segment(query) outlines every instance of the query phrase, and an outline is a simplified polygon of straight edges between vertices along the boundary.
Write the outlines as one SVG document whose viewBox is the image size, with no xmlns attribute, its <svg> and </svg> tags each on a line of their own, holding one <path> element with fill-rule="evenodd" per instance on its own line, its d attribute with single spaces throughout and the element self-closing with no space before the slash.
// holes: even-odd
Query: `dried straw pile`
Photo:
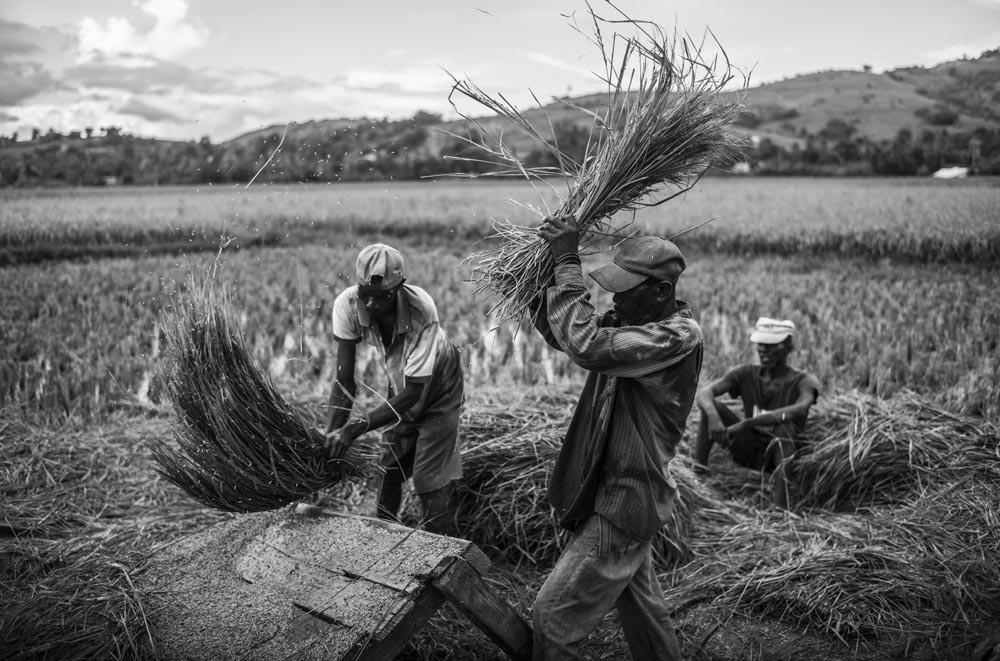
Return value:
<svg viewBox="0 0 1000 661">
<path fill-rule="evenodd" d="M 654 545 L 671 606 L 683 612 L 699 604 L 713 613 L 772 618 L 789 626 L 874 649 L 904 649 L 919 641 L 934 648 L 978 639 L 1000 613 L 1000 457 L 997 427 L 983 419 L 954 415 L 909 392 L 887 401 L 851 392 L 822 399 L 812 423 L 817 445 L 812 455 L 804 458 L 796 475 L 802 515 L 756 508 L 757 491 L 744 498 L 724 495 L 713 478 L 705 479 L 690 471 L 690 458 L 682 453 L 670 465 L 680 492 L 674 515 Z M 564 538 L 544 498 L 547 481 L 574 403 L 572 393 L 545 398 L 473 402 L 463 421 L 465 477 L 458 497 L 462 534 L 519 571 L 545 571 L 557 558 Z M 818 507 L 820 501 L 840 511 Z"/>
<path fill-rule="evenodd" d="M 955 415 L 909 392 L 887 401 L 855 393 L 822 400 L 813 423 L 817 444 L 812 454 L 802 459 L 795 474 L 802 503 L 813 507 L 804 514 L 730 512 L 738 519 L 732 525 L 714 527 L 709 535 L 695 533 L 689 542 L 695 559 L 671 578 L 670 599 L 680 605 L 709 600 L 713 609 L 739 612 L 752 617 L 764 615 L 847 640 L 907 646 L 919 640 L 936 648 L 981 637 L 1000 614 L 1000 489 L 1000 437 L 996 425 L 982 419 Z"/>
<path fill-rule="evenodd" d="M 975 638 L 1000 614 L 1000 597 L 995 590 L 1000 581 L 1000 523 L 996 508 L 1000 488 L 981 485 L 960 491 L 935 491 L 922 494 L 903 505 L 857 514 L 815 513 L 807 518 L 763 512 L 709 538 L 700 537 L 691 544 L 700 558 L 684 568 L 667 595 L 677 605 L 709 600 L 714 610 L 742 613 L 750 617 L 768 616 L 798 627 L 804 626 L 847 641 L 939 641 L 952 636 Z"/>
<path fill-rule="evenodd" d="M 79 430 L 68 427 L 46 429 L 19 419 L 15 411 L 1 411 L 0 421 L 0 582 L 0 659 L 128 659 L 151 658 L 149 633 L 145 624 L 145 606 L 135 587 L 135 575 L 154 545 L 196 530 L 225 515 L 197 507 L 155 476 L 141 441 L 143 434 L 163 431 L 161 421 L 137 419 Z"/>
<path fill-rule="evenodd" d="M 226 511 L 245 512 L 275 509 L 345 480 L 364 481 L 376 466 L 377 449 L 370 440 L 356 442 L 340 461 L 328 460 L 323 446 L 311 440 L 310 426 L 295 408 L 284 400 L 262 368 L 251 358 L 225 292 L 216 294 L 208 285 L 191 287 L 186 297 L 178 303 L 163 324 L 167 342 L 165 376 L 166 390 L 176 412 L 175 445 L 155 441 L 152 451 L 162 475 L 201 503 Z"/>
<path fill-rule="evenodd" d="M 728 128 L 741 109 L 741 94 L 722 95 L 722 91 L 735 78 L 727 61 L 723 66 L 703 54 L 704 46 L 666 33 L 654 24 L 635 21 L 622 14 L 621 20 L 602 19 L 592 12 L 595 44 L 603 57 L 608 95 L 607 109 L 599 113 L 577 108 L 592 119 L 591 136 L 581 163 L 561 151 L 555 139 L 546 138 L 546 131 L 532 125 L 523 113 L 501 96 L 493 99 L 470 81 L 456 79 L 453 90 L 477 102 L 529 135 L 553 156 L 559 167 L 529 168 L 504 143 L 502 138 L 471 119 L 485 138 L 475 145 L 487 153 L 487 159 L 504 169 L 492 174 L 524 176 L 530 181 L 559 174 L 570 180 L 569 191 L 552 214 L 575 217 L 582 231 L 581 246 L 592 246 L 608 237 L 623 237 L 625 233 L 610 222 L 615 213 L 661 204 L 692 187 L 711 164 L 730 155 L 742 143 Z M 480 293 L 489 292 L 498 300 L 491 312 L 501 321 L 522 319 L 528 304 L 552 281 L 553 265 L 547 248 L 532 228 L 519 227 L 507 222 L 494 222 L 494 246 L 467 257 Z M 601 31 L 609 26 L 635 28 L 636 36 L 613 35 L 607 40 Z M 669 187 L 677 188 L 669 196 L 662 193 Z"/>
<path fill-rule="evenodd" d="M 819 412 L 810 432 L 815 446 L 796 466 L 795 480 L 800 486 L 799 500 L 802 506 L 844 511 L 899 502 L 921 488 L 948 486 L 961 489 L 963 483 L 1000 480 L 999 456 L 1000 430 L 987 419 L 958 415 L 910 391 L 902 391 L 889 400 L 850 394 L 836 396 L 820 403 Z"/>
<path fill-rule="evenodd" d="M 462 423 L 464 479 L 458 484 L 457 500 L 459 527 L 463 536 L 475 542 L 493 557 L 519 567 L 547 567 L 554 563 L 560 553 L 565 537 L 546 499 L 548 480 L 571 416 L 575 395 L 555 394 L 542 399 L 478 400 L 466 410 Z M 653 551 L 661 567 L 671 567 L 693 558 L 689 540 L 695 532 L 733 523 L 745 505 L 725 501 L 694 475 L 687 457 L 678 457 L 670 466 L 678 488 L 678 497 L 670 519 L 656 540 Z"/>
</svg>

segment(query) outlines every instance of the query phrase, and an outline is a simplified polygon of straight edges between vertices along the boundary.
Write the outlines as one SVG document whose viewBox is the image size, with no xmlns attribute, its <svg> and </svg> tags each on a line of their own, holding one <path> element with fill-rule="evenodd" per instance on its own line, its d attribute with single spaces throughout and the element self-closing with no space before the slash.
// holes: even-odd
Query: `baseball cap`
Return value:
<svg viewBox="0 0 1000 661">
<path fill-rule="evenodd" d="M 613 257 L 612 262 L 591 272 L 590 276 L 605 290 L 616 293 L 626 291 L 638 285 L 650 277 L 663 281 L 672 279 L 677 273 L 676 268 L 671 262 L 679 261 L 682 272 L 686 265 L 684 258 L 677 246 L 668 240 L 653 236 L 641 236 L 627 239 L 620 244 Z"/>
<path fill-rule="evenodd" d="M 767 344 L 775 344 L 780 343 L 794 334 L 795 326 L 793 322 L 789 320 L 778 320 L 765 317 L 760 317 L 756 323 L 755 328 L 750 337 L 750 341 L 754 343 Z"/>
<path fill-rule="evenodd" d="M 358 255 L 356 265 L 356 277 L 359 285 L 384 290 L 393 289 L 405 279 L 403 258 L 400 252 L 392 247 L 381 243 L 377 243 L 364 247 Z M 372 277 L 381 276 L 381 281 L 376 285 L 372 285 Z"/>
</svg>

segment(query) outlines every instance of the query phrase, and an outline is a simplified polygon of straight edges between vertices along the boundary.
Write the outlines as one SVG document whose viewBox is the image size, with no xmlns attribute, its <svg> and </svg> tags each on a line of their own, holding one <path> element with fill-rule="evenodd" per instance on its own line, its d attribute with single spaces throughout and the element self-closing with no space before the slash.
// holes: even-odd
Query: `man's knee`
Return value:
<svg viewBox="0 0 1000 661">
<path fill-rule="evenodd" d="M 543 585 L 536 596 L 532 606 L 532 616 L 533 634 L 536 650 L 536 658 L 544 658 L 546 650 L 550 653 L 572 643 L 572 636 L 568 635 L 566 623 L 561 620 L 557 613 L 557 605 L 552 596 Z"/>
</svg>

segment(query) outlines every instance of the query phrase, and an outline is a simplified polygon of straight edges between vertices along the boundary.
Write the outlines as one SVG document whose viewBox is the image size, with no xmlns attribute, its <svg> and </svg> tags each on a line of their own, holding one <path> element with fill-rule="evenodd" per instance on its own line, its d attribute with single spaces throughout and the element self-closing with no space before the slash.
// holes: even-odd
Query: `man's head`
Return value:
<svg viewBox="0 0 1000 661">
<path fill-rule="evenodd" d="M 674 292 L 677 280 L 686 265 L 683 255 L 674 243 L 658 237 L 644 236 L 627 239 L 620 244 L 610 263 L 590 273 L 591 277 L 604 289 L 614 293 L 614 309 L 618 317 L 627 322 L 636 324 L 645 323 L 663 314 L 674 300 Z"/>
<path fill-rule="evenodd" d="M 359 299 L 372 316 L 383 317 L 395 310 L 396 293 L 405 280 L 405 275 L 403 258 L 399 251 L 385 244 L 377 243 L 364 247 L 359 254 L 356 263 L 356 276 L 358 287 Z"/>
<path fill-rule="evenodd" d="M 770 368 L 777 366 L 782 366 L 786 363 L 787 357 L 793 350 L 793 337 L 795 330 L 795 324 L 789 320 L 778 320 L 765 317 L 761 317 L 757 322 L 755 328 L 750 337 L 750 341 L 754 343 L 762 366 Z"/>
</svg>

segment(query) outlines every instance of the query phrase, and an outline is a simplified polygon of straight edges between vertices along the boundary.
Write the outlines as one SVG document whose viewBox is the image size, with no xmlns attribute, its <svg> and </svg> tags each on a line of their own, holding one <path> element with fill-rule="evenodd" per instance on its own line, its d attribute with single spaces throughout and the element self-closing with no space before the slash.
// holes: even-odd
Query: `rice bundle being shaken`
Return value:
<svg viewBox="0 0 1000 661">
<path fill-rule="evenodd" d="M 310 425 L 285 401 L 261 367 L 251 357 L 225 292 L 216 294 L 207 285 L 193 286 L 183 300 L 178 300 L 164 324 L 166 342 L 164 378 L 166 390 L 177 416 L 174 434 L 176 445 L 155 440 L 152 451 L 160 474 L 201 503 L 224 511 L 247 512 L 275 509 L 345 480 L 363 481 L 376 466 L 377 448 L 362 438 L 355 442 L 341 460 L 327 460 L 325 448 L 310 437 Z"/>
<path fill-rule="evenodd" d="M 625 230 L 612 224 L 611 217 L 620 211 L 658 205 L 691 188 L 712 163 L 736 150 L 742 142 L 728 128 L 742 107 L 742 94 L 721 94 L 734 77 L 728 62 L 716 72 L 717 61 L 702 54 L 703 45 L 669 35 L 653 23 L 599 18 L 591 11 L 595 36 L 592 40 L 602 53 L 606 74 L 601 79 L 609 89 L 607 109 L 600 113 L 570 105 L 592 118 L 590 139 L 580 163 L 561 151 L 555 139 L 549 139 L 505 98 L 493 99 L 472 83 L 456 79 L 454 90 L 476 101 L 528 134 L 553 156 L 559 167 L 528 168 L 503 142 L 502 136 L 489 137 L 491 132 L 474 122 L 486 138 L 475 145 L 489 153 L 493 163 L 507 168 L 493 174 L 525 176 L 530 181 L 561 174 L 570 181 L 568 194 L 550 214 L 575 217 L 581 232 L 581 248 L 590 250 L 607 240 L 626 238 Z M 494 221 L 494 245 L 467 258 L 478 293 L 491 293 L 497 301 L 491 311 L 500 322 L 524 319 L 528 304 L 553 281 L 553 264 L 546 244 L 537 237 L 535 229 Z M 616 33 L 607 43 L 600 28 L 609 24 L 636 27 L 637 36 L 626 37 Z"/>
</svg>

